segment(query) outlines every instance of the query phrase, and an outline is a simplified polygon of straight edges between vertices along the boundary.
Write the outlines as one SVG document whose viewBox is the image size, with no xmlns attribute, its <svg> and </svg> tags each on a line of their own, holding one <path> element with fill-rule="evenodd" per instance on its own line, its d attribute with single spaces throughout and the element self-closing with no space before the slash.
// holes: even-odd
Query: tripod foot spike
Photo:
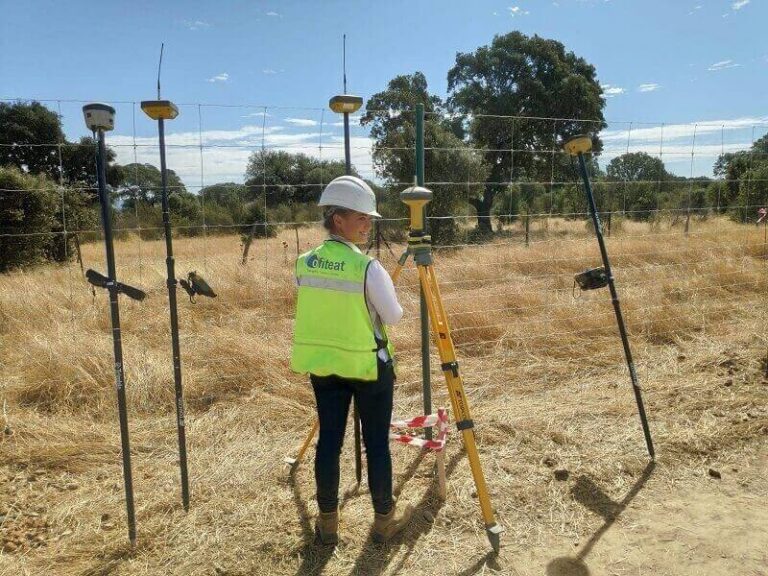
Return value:
<svg viewBox="0 0 768 576">
<path fill-rule="evenodd" d="M 486 527 L 486 531 L 488 539 L 495 553 L 498 554 L 500 551 L 500 536 L 504 531 L 503 527 L 498 524 L 494 524 Z"/>
</svg>

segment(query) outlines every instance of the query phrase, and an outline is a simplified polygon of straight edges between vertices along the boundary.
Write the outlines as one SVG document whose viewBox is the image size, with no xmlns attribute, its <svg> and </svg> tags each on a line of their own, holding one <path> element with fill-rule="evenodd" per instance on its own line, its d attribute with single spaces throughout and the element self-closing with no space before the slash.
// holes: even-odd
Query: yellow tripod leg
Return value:
<svg viewBox="0 0 768 576">
<path fill-rule="evenodd" d="M 285 457 L 284 461 L 294 467 L 298 465 L 304 456 L 311 443 L 315 436 L 318 430 L 319 426 L 319 421 L 316 417 L 310 431 L 302 445 L 296 457 L 296 458 Z"/>
<path fill-rule="evenodd" d="M 404 265 L 398 264 L 394 270 L 391 275 L 392 282 L 396 284 L 402 271 Z"/>
<path fill-rule="evenodd" d="M 426 298 L 430 318 L 441 361 L 441 365 L 446 381 L 457 427 L 461 432 L 478 496 L 488 538 L 494 550 L 498 553 L 500 548 L 500 535 L 504 528 L 496 523 L 476 444 L 469 404 L 464 391 L 462 378 L 459 373 L 454 347 L 433 266 L 417 265 L 420 279 Z"/>
<path fill-rule="evenodd" d="M 391 278 L 394 284 L 396 284 L 409 256 L 410 252 L 407 248 L 399 259 L 395 268 L 391 275 Z"/>
</svg>

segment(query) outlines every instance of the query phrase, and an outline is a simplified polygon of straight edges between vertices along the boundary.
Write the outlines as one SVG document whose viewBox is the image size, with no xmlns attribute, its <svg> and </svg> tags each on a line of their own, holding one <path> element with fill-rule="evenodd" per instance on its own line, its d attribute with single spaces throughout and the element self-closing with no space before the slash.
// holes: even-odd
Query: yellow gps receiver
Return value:
<svg viewBox="0 0 768 576">
<path fill-rule="evenodd" d="M 401 200 L 410 208 L 410 214 L 411 228 L 412 232 L 424 232 L 424 207 L 431 201 L 433 194 L 429 189 L 418 186 L 413 186 L 402 191 L 400 195 Z"/>
</svg>

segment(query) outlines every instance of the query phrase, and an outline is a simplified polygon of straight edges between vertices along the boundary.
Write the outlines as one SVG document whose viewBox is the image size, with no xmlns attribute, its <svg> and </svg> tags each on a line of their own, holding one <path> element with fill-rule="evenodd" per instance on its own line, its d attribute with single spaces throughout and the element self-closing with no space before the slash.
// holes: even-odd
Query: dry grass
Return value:
<svg viewBox="0 0 768 576">
<path fill-rule="evenodd" d="M 592 534 L 601 521 L 582 501 L 598 487 L 617 501 L 642 478 L 646 458 L 608 292 L 572 293 L 572 274 L 600 264 L 596 243 L 583 222 L 554 221 L 532 225 L 531 246 L 525 247 L 518 227 L 494 244 L 436 251 L 436 267 L 475 417 L 481 456 L 499 518 L 508 530 L 501 559 L 488 558 L 471 476 L 455 434 L 448 450 L 449 498 L 441 504 L 432 492 L 431 457 L 394 447 L 397 492 L 419 510 L 404 540 L 379 548 L 368 539 L 371 512 L 366 494 L 348 493 L 342 510 L 344 541 L 333 554 L 312 544 L 313 486 L 310 456 L 295 477 L 287 477 L 281 458 L 296 449 L 313 415 L 313 398 L 305 379 L 288 370 L 293 294 L 294 231 L 254 243 L 247 267 L 239 264 L 240 248 L 235 237 L 175 240 L 178 276 L 197 269 L 220 295 L 191 305 L 180 291 L 180 314 L 193 506 L 187 515 L 180 508 L 163 243 L 132 240 L 116 244 L 119 280 L 148 290 L 145 303 L 120 300 L 139 531 L 139 547 L 131 552 L 126 543 L 108 303 L 104 292 L 93 297 L 76 264 L 13 273 L 0 277 L 0 402 L 6 401 L 9 433 L 0 438 L 0 574 L 380 574 L 445 573 L 475 574 L 488 569 L 513 574 L 511 558 Z M 657 486 L 667 487 L 720 463 L 744 462 L 765 443 L 768 426 L 765 380 L 765 293 L 768 277 L 762 230 L 717 220 L 695 223 L 687 239 L 678 228 L 623 222 L 608 244 L 661 464 L 654 473 Z M 396 414 L 416 415 L 421 402 L 416 272 L 406 270 L 399 289 L 407 319 L 392 331 L 400 362 Z M 84 245 L 85 266 L 104 269 L 101 244 Z M 433 375 L 434 405 L 448 403 L 439 371 Z M 301 251 L 319 241 L 319 230 L 301 229 Z M 351 487 L 351 455 L 345 450 L 344 489 Z M 554 481 L 552 468 L 567 469 L 573 483 Z M 383 253 L 382 262 L 391 270 L 395 257 Z"/>
</svg>

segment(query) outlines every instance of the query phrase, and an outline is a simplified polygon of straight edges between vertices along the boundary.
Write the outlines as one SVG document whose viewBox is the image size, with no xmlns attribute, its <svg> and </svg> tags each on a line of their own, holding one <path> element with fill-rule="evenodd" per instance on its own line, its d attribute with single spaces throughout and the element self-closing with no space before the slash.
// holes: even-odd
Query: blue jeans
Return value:
<svg viewBox="0 0 768 576">
<path fill-rule="evenodd" d="M 375 513 L 387 514 L 393 508 L 392 487 L 392 468 L 389 444 L 389 432 L 393 404 L 394 370 L 391 362 L 378 361 L 378 381 L 365 381 L 342 378 L 334 375 L 325 377 L 310 375 L 316 399 L 319 422 L 319 439 L 316 450 L 315 471 L 318 504 L 321 512 L 331 512 L 337 510 L 340 473 L 340 458 L 351 399 L 355 397 L 361 422 L 362 437 L 366 450 L 368 483 Z"/>
</svg>

